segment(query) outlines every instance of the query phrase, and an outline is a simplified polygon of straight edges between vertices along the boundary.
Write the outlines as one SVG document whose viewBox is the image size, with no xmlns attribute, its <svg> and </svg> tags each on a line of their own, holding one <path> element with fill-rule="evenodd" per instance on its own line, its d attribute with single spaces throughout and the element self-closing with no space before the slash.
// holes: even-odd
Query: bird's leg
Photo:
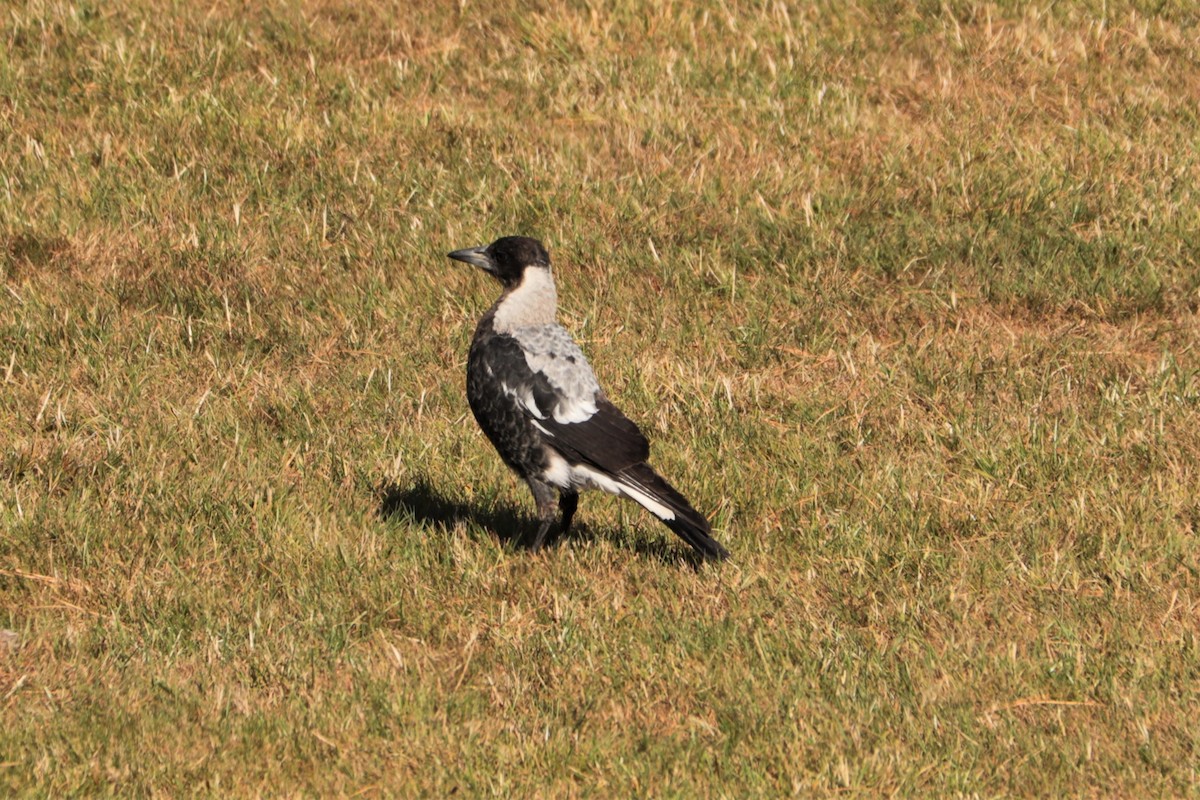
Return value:
<svg viewBox="0 0 1200 800">
<path fill-rule="evenodd" d="M 577 507 L 579 494 L 574 491 L 564 491 L 560 493 L 559 504 L 559 508 L 561 512 L 561 518 L 560 535 L 566 534 L 569 530 Z"/>
<path fill-rule="evenodd" d="M 548 532 L 555 519 L 555 489 L 546 483 L 530 478 L 528 482 L 536 503 L 540 524 L 532 542 L 528 548 L 535 553 L 542 547 Z"/>
</svg>

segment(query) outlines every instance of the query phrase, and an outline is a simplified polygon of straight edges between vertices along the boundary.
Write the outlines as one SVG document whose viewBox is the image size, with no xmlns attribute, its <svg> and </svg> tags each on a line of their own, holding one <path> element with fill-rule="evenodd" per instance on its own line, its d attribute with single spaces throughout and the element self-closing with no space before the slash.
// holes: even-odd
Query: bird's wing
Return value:
<svg viewBox="0 0 1200 800">
<path fill-rule="evenodd" d="M 520 347 L 526 364 L 533 374 L 546 381 L 552 391 L 552 396 L 542 398 L 550 402 L 532 410 L 549 417 L 560 423 L 578 423 L 587 420 L 597 412 L 597 397 L 601 394 L 599 385 L 585 356 L 566 330 L 556 324 L 521 327 L 511 334 Z"/>
<path fill-rule="evenodd" d="M 585 356 L 566 330 L 556 324 L 520 328 L 512 333 L 511 337 L 522 353 L 527 371 L 506 388 L 524 408 L 534 425 L 549 437 L 549 442 L 571 461 L 588 463 L 613 473 L 645 461 L 649 456 L 649 444 L 637 426 L 623 414 L 605 397 Z"/>
</svg>

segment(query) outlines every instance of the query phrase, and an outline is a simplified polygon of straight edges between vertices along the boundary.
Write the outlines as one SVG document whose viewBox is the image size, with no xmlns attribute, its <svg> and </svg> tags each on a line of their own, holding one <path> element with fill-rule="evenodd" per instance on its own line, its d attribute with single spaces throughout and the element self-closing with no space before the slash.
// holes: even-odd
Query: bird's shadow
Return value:
<svg viewBox="0 0 1200 800">
<path fill-rule="evenodd" d="M 459 522 L 472 522 L 496 535 L 504 546 L 519 546 L 526 531 L 538 524 L 531 516 L 520 514 L 508 509 L 491 510 L 480 505 L 469 504 L 449 498 L 442 493 L 424 476 L 419 476 L 406 487 L 393 482 L 385 482 L 377 486 L 378 514 L 381 519 L 408 518 L 421 527 L 446 532 L 452 530 Z"/>
<path fill-rule="evenodd" d="M 493 533 L 504 547 L 516 550 L 528 550 L 527 542 L 539 522 L 531 515 L 518 513 L 510 508 L 493 509 L 452 499 L 441 492 L 422 474 L 405 486 L 389 481 L 382 482 L 376 489 L 379 517 L 385 520 L 408 518 L 421 527 L 444 534 L 452 530 L 461 522 L 472 523 Z M 673 565 L 684 564 L 698 570 L 704 560 L 696 553 L 682 550 L 667 539 L 661 538 L 648 540 L 620 530 L 606 539 L 639 555 Z M 556 535 L 548 544 L 552 549 L 567 539 L 584 543 L 598 538 L 590 526 L 580 523 L 577 518 L 566 537 Z"/>
</svg>

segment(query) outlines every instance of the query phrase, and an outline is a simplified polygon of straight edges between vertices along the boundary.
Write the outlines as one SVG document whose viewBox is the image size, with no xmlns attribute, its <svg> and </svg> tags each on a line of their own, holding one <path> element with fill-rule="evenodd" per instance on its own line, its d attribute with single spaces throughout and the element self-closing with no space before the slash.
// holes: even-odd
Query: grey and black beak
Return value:
<svg viewBox="0 0 1200 800">
<path fill-rule="evenodd" d="M 448 254 L 449 258 L 470 264 L 492 274 L 496 274 L 496 263 L 487 252 L 488 246 L 480 246 L 453 251 Z"/>
</svg>

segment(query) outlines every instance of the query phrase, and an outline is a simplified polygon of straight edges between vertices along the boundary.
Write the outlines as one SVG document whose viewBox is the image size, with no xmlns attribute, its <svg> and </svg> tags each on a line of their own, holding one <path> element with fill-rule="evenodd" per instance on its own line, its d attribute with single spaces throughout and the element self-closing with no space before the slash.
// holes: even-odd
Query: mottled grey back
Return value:
<svg viewBox="0 0 1200 800">
<path fill-rule="evenodd" d="M 530 369 L 544 374 L 560 398 L 551 415 L 560 423 L 581 422 L 591 417 L 597 410 L 597 396 L 601 394 L 598 382 L 582 351 L 565 329 L 555 323 L 516 328 L 510 333 L 520 344 Z"/>
</svg>

